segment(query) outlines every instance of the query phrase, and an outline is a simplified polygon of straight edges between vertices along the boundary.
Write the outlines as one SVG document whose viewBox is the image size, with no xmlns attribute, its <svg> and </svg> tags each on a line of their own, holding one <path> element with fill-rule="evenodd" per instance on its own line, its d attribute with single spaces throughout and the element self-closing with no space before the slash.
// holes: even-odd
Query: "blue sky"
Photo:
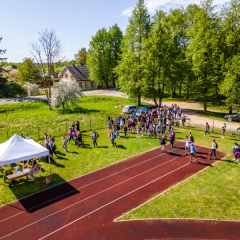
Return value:
<svg viewBox="0 0 240 240">
<path fill-rule="evenodd" d="M 136 4 L 138 0 L 61 0 L 12 0 L 10 1 L 1 1 L 0 22 L 0 37 L 3 37 L 0 47 L 2 49 L 7 49 L 7 53 L 3 57 L 7 57 L 9 62 L 22 62 L 23 58 L 31 56 L 29 52 L 29 43 L 38 39 L 38 31 L 45 29 L 45 28 L 54 29 L 61 42 L 64 46 L 64 51 L 63 55 L 69 60 L 73 59 L 74 54 L 82 47 L 88 48 L 89 42 L 98 30 L 103 27 L 108 28 L 116 23 L 124 31 L 128 23 L 128 18 L 133 8 Z M 170 8 L 186 7 L 189 3 L 195 3 L 199 4 L 201 0 L 146 0 L 147 7 L 152 16 L 157 9 L 162 9 L 167 12 Z M 214 0 L 214 4 L 220 6 L 226 2 L 226 0 Z"/>
</svg>

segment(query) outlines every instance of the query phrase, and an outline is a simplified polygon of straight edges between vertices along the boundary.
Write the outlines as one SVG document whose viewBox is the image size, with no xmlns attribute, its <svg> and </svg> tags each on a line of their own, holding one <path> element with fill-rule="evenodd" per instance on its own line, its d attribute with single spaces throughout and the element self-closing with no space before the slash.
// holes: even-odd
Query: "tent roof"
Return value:
<svg viewBox="0 0 240 240">
<path fill-rule="evenodd" d="M 39 144 L 33 140 L 31 139 L 24 139 L 19 136 L 15 134 L 7 141 L 1 144 L 0 145 L 0 166 L 28 160 L 49 155 L 49 150 Z"/>
</svg>

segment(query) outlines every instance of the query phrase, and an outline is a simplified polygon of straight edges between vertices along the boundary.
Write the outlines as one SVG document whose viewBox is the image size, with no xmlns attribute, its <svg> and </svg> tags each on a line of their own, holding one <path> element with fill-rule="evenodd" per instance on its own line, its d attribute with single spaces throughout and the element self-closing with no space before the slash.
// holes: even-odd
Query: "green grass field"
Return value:
<svg viewBox="0 0 240 240">
<path fill-rule="evenodd" d="M 73 108 L 63 113 L 62 109 L 49 111 L 45 101 L 29 103 L 2 105 L 0 107 L 0 140 L 3 141 L 7 140 L 6 130 L 10 136 L 14 133 L 27 133 L 38 141 L 38 137 L 42 138 L 44 131 L 54 136 L 56 140 L 58 157 L 56 160 L 57 163 L 52 165 L 53 181 L 52 186 L 80 176 L 143 152 L 159 147 L 159 140 L 146 137 L 140 139 L 136 139 L 136 135 L 130 134 L 129 138 L 120 137 L 116 140 L 118 148 L 111 147 L 110 139 L 107 134 L 107 116 L 115 116 L 121 112 L 121 109 L 116 109 L 113 107 L 122 104 L 133 104 L 133 102 L 122 98 L 91 96 L 82 99 L 81 108 Z M 189 180 L 171 189 L 165 193 L 130 213 L 126 215 L 123 219 L 141 218 L 149 218 L 174 217 L 228 219 L 240 220 L 240 208 L 238 202 L 240 191 L 239 185 L 240 167 L 235 163 L 231 164 L 229 156 L 225 161 L 220 162 L 200 173 Z M 47 188 L 52 187 L 41 183 L 49 174 L 49 166 L 43 161 L 41 161 L 42 170 L 42 177 L 37 176 L 37 180 L 26 182 L 24 179 L 13 182 L 13 187 L 9 188 L 7 183 L 3 182 L 2 174 L 0 172 L 0 206 L 15 200 Z M 85 146 L 77 149 L 73 142 L 68 145 L 68 153 L 63 152 L 61 136 L 72 121 L 78 119 L 81 121 L 80 127 L 84 130 L 85 140 Z M 229 135 L 226 139 L 222 139 L 221 135 L 213 134 L 219 145 L 219 150 L 224 152 L 231 153 L 231 148 L 234 142 L 239 141 L 238 135 L 234 137 Z M 192 130 L 196 144 L 208 147 L 210 147 L 212 137 L 204 137 L 203 131 Z M 99 142 L 99 148 L 93 148 L 92 141 L 89 137 L 91 133 L 90 129 L 96 126 L 100 135 Z M 177 140 L 183 140 L 189 129 L 179 128 L 175 128 L 177 135 Z M 39 136 L 37 126 L 40 126 Z M 92 121 L 90 126 L 89 118 Z M 7 165 L 6 169 L 11 168 Z"/>
</svg>

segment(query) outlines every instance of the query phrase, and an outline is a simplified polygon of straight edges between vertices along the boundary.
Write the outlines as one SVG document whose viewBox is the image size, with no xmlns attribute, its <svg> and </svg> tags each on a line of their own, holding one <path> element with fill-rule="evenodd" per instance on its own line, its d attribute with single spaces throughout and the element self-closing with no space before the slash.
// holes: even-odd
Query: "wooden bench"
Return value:
<svg viewBox="0 0 240 240">
<path fill-rule="evenodd" d="M 16 173 L 8 175 L 5 177 L 8 179 L 9 187 L 12 183 L 12 181 L 17 179 L 26 177 L 27 182 L 28 180 L 29 173 L 19 172 L 20 173 Z"/>
</svg>

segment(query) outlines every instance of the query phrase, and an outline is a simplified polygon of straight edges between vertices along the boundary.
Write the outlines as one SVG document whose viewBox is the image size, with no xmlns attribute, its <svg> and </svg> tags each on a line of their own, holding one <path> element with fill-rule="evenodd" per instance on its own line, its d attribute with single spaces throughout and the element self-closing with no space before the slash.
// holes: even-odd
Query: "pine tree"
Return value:
<svg viewBox="0 0 240 240">
<path fill-rule="evenodd" d="M 139 0 L 136 7 L 133 9 L 132 14 L 129 19 L 129 24 L 126 30 L 126 34 L 124 35 L 121 47 L 122 51 L 122 55 L 119 64 L 116 68 L 116 72 L 118 76 L 118 84 L 122 91 L 126 93 L 132 97 L 136 97 L 138 100 L 138 105 L 141 105 L 141 97 L 143 93 L 144 89 L 144 79 L 143 56 L 146 51 L 146 47 L 144 44 L 144 39 L 148 38 L 151 26 L 150 16 L 145 5 L 144 0 Z"/>
</svg>

